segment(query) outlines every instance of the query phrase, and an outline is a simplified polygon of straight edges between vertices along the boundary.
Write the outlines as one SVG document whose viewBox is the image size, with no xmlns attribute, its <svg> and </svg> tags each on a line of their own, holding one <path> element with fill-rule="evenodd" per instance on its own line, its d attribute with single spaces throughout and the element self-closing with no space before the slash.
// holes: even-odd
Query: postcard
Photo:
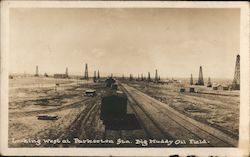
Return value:
<svg viewBox="0 0 250 157">
<path fill-rule="evenodd" d="M 249 3 L 243 2 L 174 2 L 152 1 L 1 1 L 1 12 L 1 135 L 1 154 L 5 155 L 26 156 L 32 155 L 101 156 L 169 156 L 173 155 L 186 156 L 248 156 L 249 152 Z"/>
</svg>

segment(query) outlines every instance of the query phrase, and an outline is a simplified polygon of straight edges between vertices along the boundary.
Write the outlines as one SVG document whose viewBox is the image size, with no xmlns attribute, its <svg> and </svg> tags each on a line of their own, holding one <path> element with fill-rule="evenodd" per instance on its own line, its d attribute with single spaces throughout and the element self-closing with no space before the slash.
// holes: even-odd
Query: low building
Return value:
<svg viewBox="0 0 250 157">
<path fill-rule="evenodd" d="M 229 86 L 224 85 L 222 86 L 223 90 L 229 90 Z"/>
<path fill-rule="evenodd" d="M 198 90 L 194 87 L 189 87 L 189 92 L 192 93 L 196 93 L 197 91 Z"/>
<path fill-rule="evenodd" d="M 68 75 L 66 74 L 54 74 L 54 78 L 68 78 Z"/>
<path fill-rule="evenodd" d="M 185 88 L 181 87 L 178 89 L 178 92 L 185 92 Z"/>
<path fill-rule="evenodd" d="M 211 88 L 214 90 L 223 90 L 223 86 L 219 84 L 215 85 Z"/>
</svg>

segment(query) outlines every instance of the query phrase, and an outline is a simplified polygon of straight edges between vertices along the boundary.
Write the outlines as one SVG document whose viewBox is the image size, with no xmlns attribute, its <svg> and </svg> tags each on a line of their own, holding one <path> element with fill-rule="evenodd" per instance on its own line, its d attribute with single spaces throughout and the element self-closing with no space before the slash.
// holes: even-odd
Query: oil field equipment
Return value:
<svg viewBox="0 0 250 157">
<path fill-rule="evenodd" d="M 96 72 L 97 71 L 94 71 L 93 82 L 96 82 L 97 81 Z"/>
<path fill-rule="evenodd" d="M 210 77 L 208 79 L 207 87 L 212 87 L 212 85 Z"/>
<path fill-rule="evenodd" d="M 199 73 L 199 75 L 197 85 L 202 85 L 203 87 L 204 83 L 202 70 L 202 66 L 200 66 Z"/>
<path fill-rule="evenodd" d="M 100 74 L 98 69 L 97 75 L 97 79 L 100 79 Z"/>
<path fill-rule="evenodd" d="M 36 65 L 36 71 L 35 76 L 38 77 L 39 75 L 38 65 L 37 67 Z"/>
<path fill-rule="evenodd" d="M 68 78 L 69 75 L 68 74 L 68 67 L 66 67 L 66 71 L 65 74 Z"/>
<path fill-rule="evenodd" d="M 191 73 L 190 84 L 191 85 L 193 85 L 193 77 Z"/>
<path fill-rule="evenodd" d="M 155 75 L 155 81 L 157 84 L 158 80 L 158 73 L 156 68 Z"/>
<path fill-rule="evenodd" d="M 151 82 L 150 72 L 148 72 L 148 77 L 147 81 L 150 82 Z"/>
<path fill-rule="evenodd" d="M 232 84 L 232 89 L 235 90 L 240 90 L 240 55 L 238 54 L 236 58 L 235 70 L 234 74 L 234 78 Z"/>
<path fill-rule="evenodd" d="M 89 65 L 85 64 L 85 70 L 84 75 L 84 79 L 87 80 L 89 79 L 88 74 L 88 66 Z"/>
</svg>

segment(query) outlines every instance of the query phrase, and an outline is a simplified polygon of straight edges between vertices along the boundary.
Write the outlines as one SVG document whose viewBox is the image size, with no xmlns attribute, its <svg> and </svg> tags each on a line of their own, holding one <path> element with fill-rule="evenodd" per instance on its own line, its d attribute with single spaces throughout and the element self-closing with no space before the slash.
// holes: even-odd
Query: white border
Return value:
<svg viewBox="0 0 250 157">
<path fill-rule="evenodd" d="M 0 111 L 1 128 L 0 133 L 1 144 L 0 147 L 1 155 L 46 155 L 75 156 L 79 155 L 90 156 L 126 156 L 164 156 L 176 154 L 181 156 L 188 155 L 206 156 L 210 155 L 229 156 L 248 156 L 249 152 L 249 83 L 249 9 L 249 2 L 174 2 L 152 1 L 84 1 L 1 1 L 1 57 L 0 55 L 1 62 L 1 76 L 0 85 L 1 89 L 0 98 L 1 102 Z M 8 148 L 8 72 L 8 63 L 9 41 L 9 8 L 241 8 L 240 39 L 241 71 L 240 118 L 240 142 L 238 148 Z"/>
</svg>

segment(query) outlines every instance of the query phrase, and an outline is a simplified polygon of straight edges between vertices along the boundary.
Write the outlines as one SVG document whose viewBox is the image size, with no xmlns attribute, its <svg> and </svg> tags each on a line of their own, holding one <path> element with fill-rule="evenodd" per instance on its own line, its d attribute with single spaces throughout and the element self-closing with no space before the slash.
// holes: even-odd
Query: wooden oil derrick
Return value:
<svg viewBox="0 0 250 157">
<path fill-rule="evenodd" d="M 88 80 L 89 79 L 88 74 L 88 65 L 86 63 L 85 68 L 84 79 Z"/>
<path fill-rule="evenodd" d="M 190 84 L 191 85 L 193 85 L 193 77 L 191 73 Z"/>
<path fill-rule="evenodd" d="M 141 76 L 141 81 L 144 81 L 144 78 L 142 73 Z"/>
<path fill-rule="evenodd" d="M 100 79 L 100 76 L 99 71 L 98 69 L 97 75 L 97 79 Z"/>
<path fill-rule="evenodd" d="M 65 74 L 67 78 L 68 76 L 68 67 L 66 67 L 66 71 Z"/>
<path fill-rule="evenodd" d="M 45 77 L 49 77 L 47 73 L 45 71 L 44 75 Z"/>
<path fill-rule="evenodd" d="M 240 90 L 240 55 L 238 54 L 236 58 L 235 70 L 234 74 L 234 78 L 232 84 L 232 89 L 235 90 Z"/>
<path fill-rule="evenodd" d="M 158 73 L 156 68 L 155 75 L 155 81 L 157 84 L 158 80 Z"/>
<path fill-rule="evenodd" d="M 96 82 L 97 81 L 96 72 L 97 71 L 94 71 L 93 82 Z"/>
<path fill-rule="evenodd" d="M 147 81 L 150 82 L 151 81 L 150 72 L 148 72 L 148 77 Z"/>
<path fill-rule="evenodd" d="M 202 66 L 200 66 L 199 73 L 199 75 L 197 85 L 202 85 L 203 87 L 204 83 L 202 70 Z"/>
<path fill-rule="evenodd" d="M 35 76 L 38 77 L 39 75 L 38 65 L 37 67 L 36 65 L 36 71 Z"/>
<path fill-rule="evenodd" d="M 212 87 L 212 85 L 210 77 L 208 79 L 207 87 Z"/>
<path fill-rule="evenodd" d="M 132 81 L 133 79 L 132 73 L 131 75 L 130 73 L 129 81 Z"/>
</svg>

